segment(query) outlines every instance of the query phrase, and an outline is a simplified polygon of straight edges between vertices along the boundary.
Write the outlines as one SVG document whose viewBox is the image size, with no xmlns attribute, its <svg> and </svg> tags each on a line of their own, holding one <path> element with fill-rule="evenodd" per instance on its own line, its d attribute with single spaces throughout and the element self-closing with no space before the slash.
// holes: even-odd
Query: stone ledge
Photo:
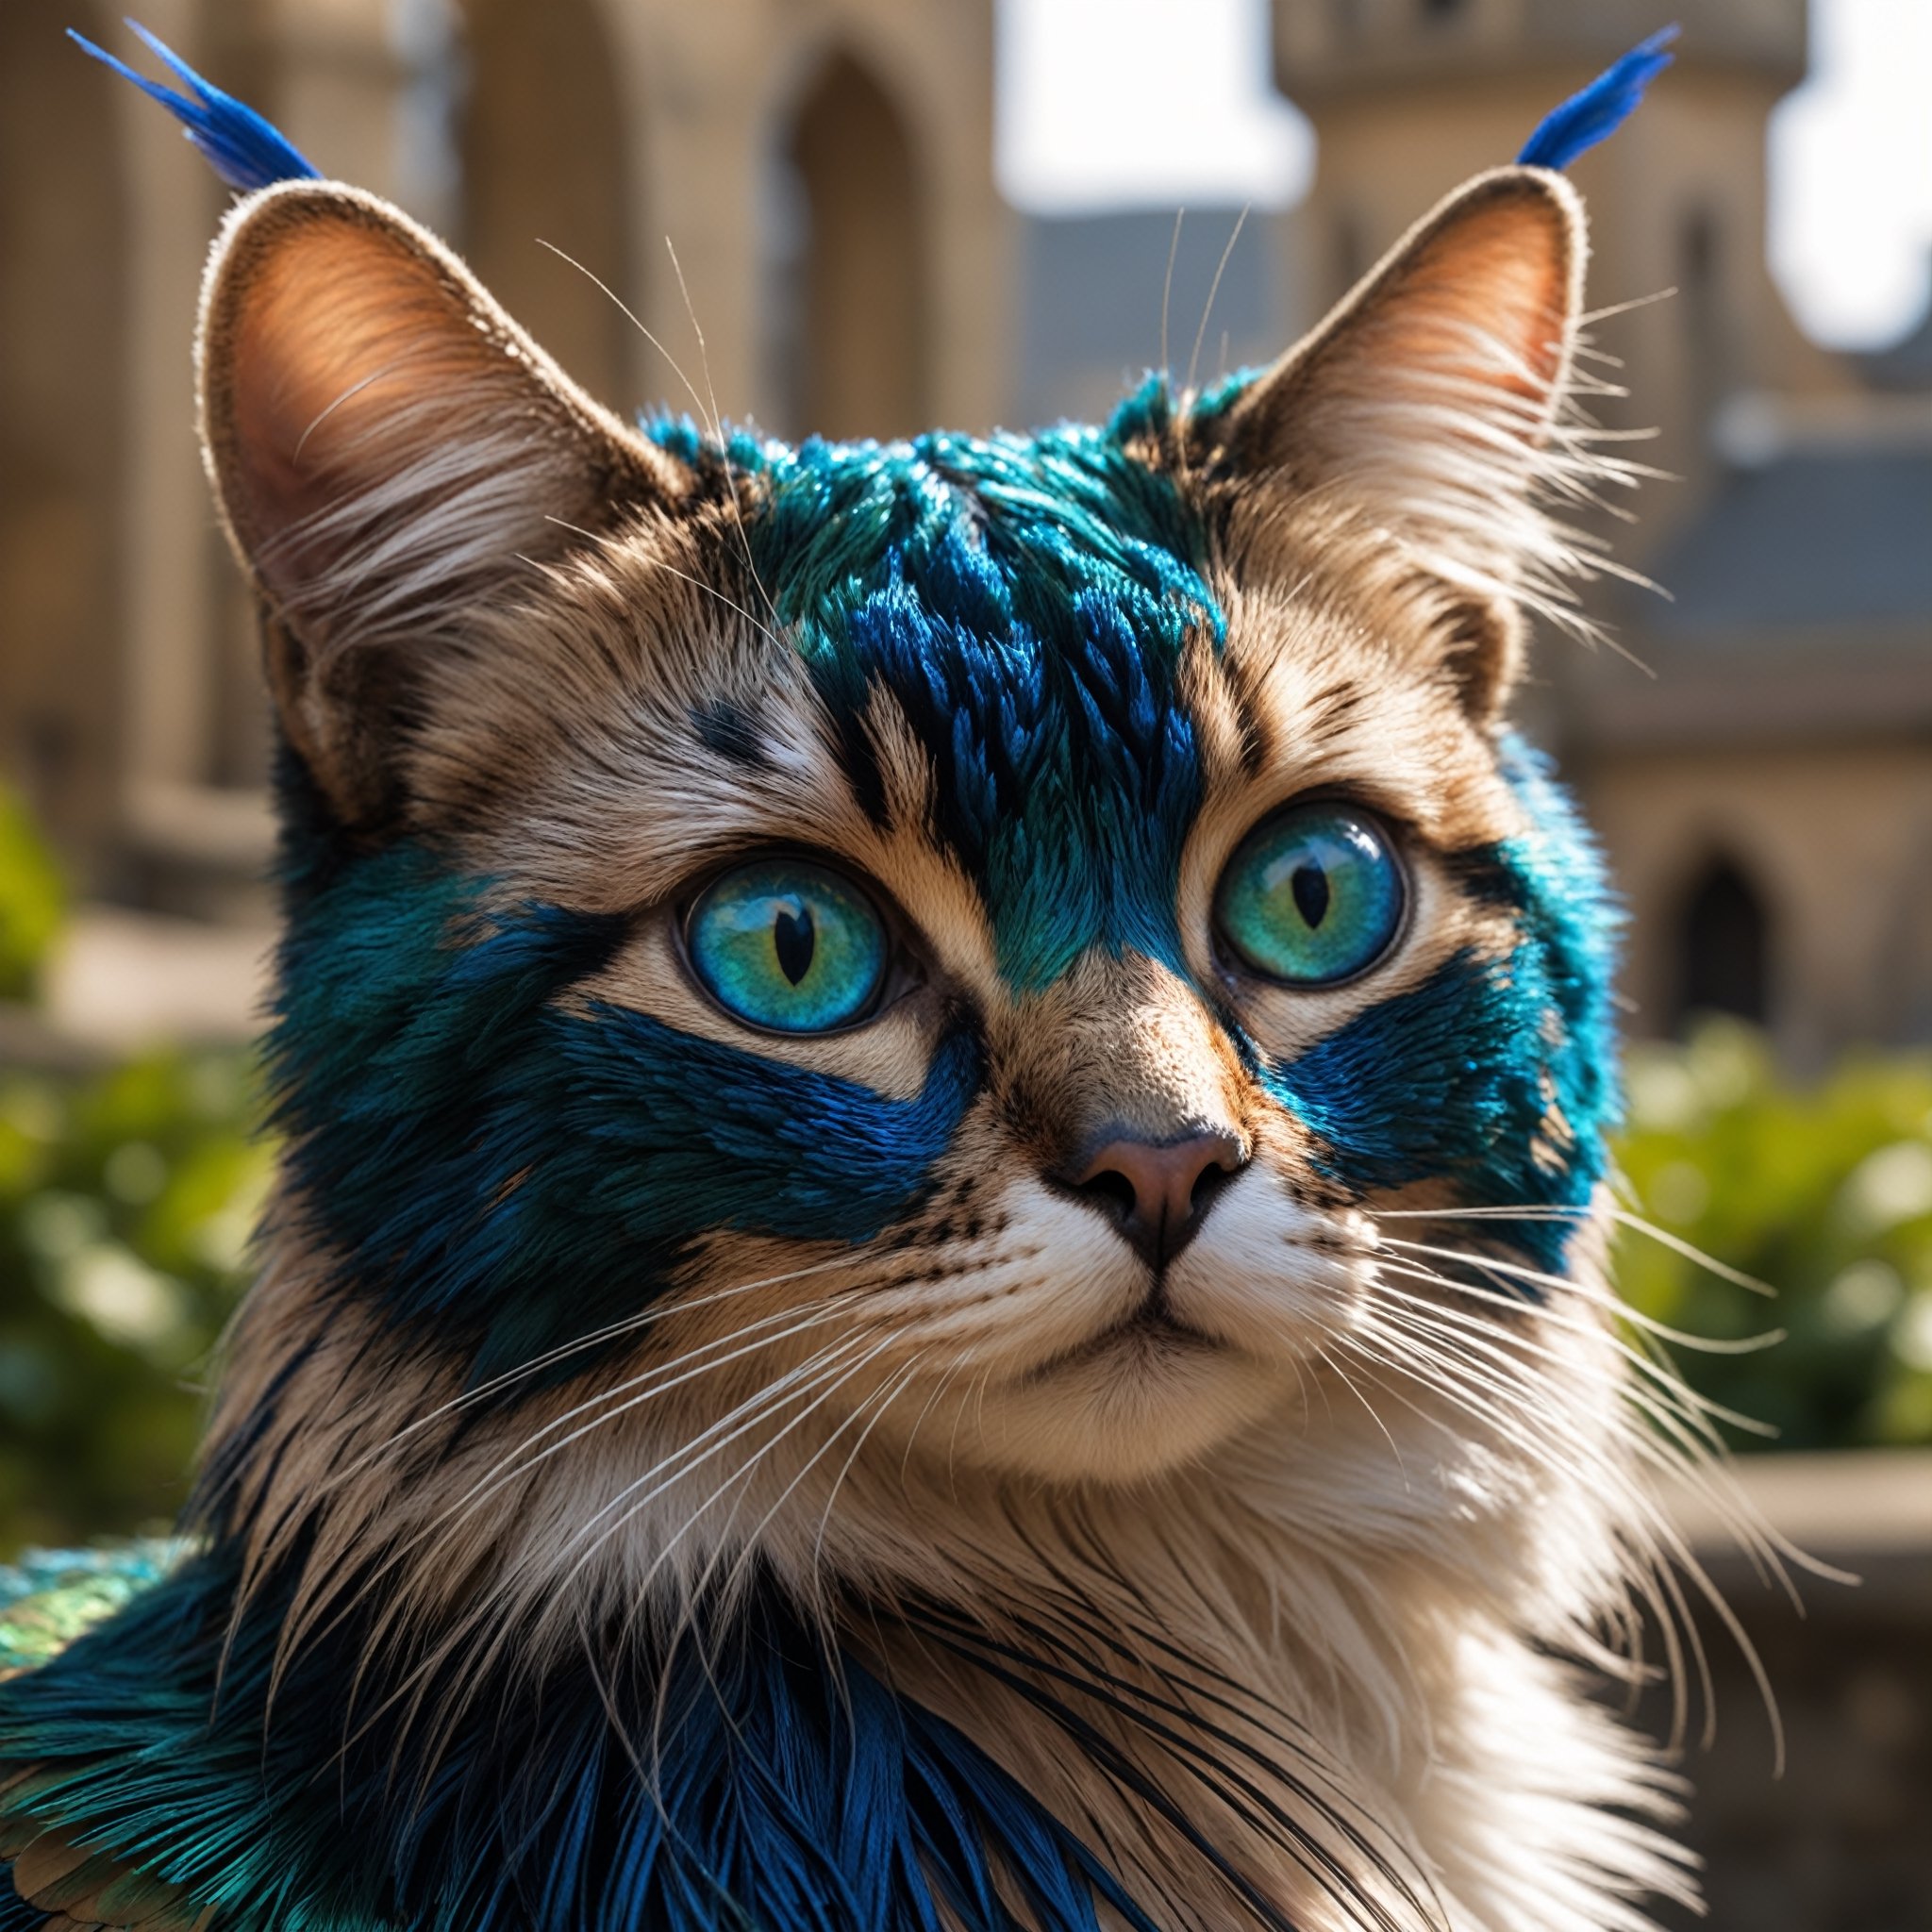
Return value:
<svg viewBox="0 0 1932 1932">
<path fill-rule="evenodd" d="M 55 1032 L 100 1054 L 123 1052 L 158 1043 L 239 1043 L 254 1037 L 262 1024 L 274 932 L 271 927 L 216 924 L 98 905 L 77 908 L 48 966 L 45 1020 Z"/>
<path fill-rule="evenodd" d="M 1808 1556 L 1859 1579 L 1848 1586 L 1794 1570 L 1792 1574 L 1808 1617 L 1836 1624 L 1893 1621 L 1906 1614 L 1932 1618 L 1932 1449 L 1763 1455 L 1740 1457 L 1730 1468 L 1740 1491 L 1772 1529 Z M 1751 1557 L 1740 1547 L 1718 1507 L 1705 1494 L 1681 1487 L 1670 1497 L 1673 1512 L 1701 1563 L 1740 1613 L 1754 1619 L 1764 1612 L 1766 1592 Z"/>
</svg>

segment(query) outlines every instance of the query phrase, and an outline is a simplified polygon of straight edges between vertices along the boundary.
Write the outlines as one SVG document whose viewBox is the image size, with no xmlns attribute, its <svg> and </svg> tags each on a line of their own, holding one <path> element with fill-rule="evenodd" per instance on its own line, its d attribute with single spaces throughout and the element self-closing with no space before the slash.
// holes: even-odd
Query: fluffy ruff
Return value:
<svg viewBox="0 0 1932 1932">
<path fill-rule="evenodd" d="M 518 1579 L 558 1571 L 534 1546 L 596 1519 L 636 1466 L 613 1445 L 603 1485 L 557 1457 L 440 1529 L 493 1548 L 483 1581 L 445 1574 L 438 1606 L 388 1624 L 397 1575 L 383 1563 L 331 1569 L 328 1607 L 293 1637 L 291 1580 L 318 1566 L 308 1531 L 268 1575 L 244 1588 L 233 1541 L 192 1552 L 97 1634 L 8 1688 L 0 1749 L 36 1763 L 27 1833 L 16 1791 L 7 1845 L 73 1924 L 124 1924 L 100 1903 L 140 1847 L 135 1894 L 220 1924 L 426 1927 L 774 1924 L 857 1926 L 1640 1926 L 1639 1890 L 1684 1890 L 1683 1862 L 1641 1823 L 1670 1807 L 1651 1757 L 1579 1690 L 1571 1656 L 1594 1653 L 1607 1610 L 1665 1540 L 1631 1464 L 1644 1441 L 1605 1409 L 1610 1374 L 1598 1324 L 1586 1317 L 1457 1357 L 1453 1297 L 1428 1321 L 1446 1366 L 1419 1374 L 1416 1324 L 1391 1300 L 1294 1405 L 1239 1446 L 1128 1491 L 1019 1493 L 900 1445 L 853 1456 L 851 1432 L 826 1422 L 778 1443 L 775 1424 L 730 1483 L 693 1474 L 663 1491 L 567 1605 L 519 1601 Z M 391 1554 L 443 1516 L 451 1481 L 480 1496 L 506 1441 L 452 1408 L 383 1463 Z M 1547 1357 L 1512 1401 L 1485 1387 L 1484 1356 L 1509 1369 L 1531 1348 Z M 341 1336 L 304 1351 L 290 1374 L 341 1383 Z M 438 1507 L 408 1500 L 416 1468 L 439 1468 Z M 676 1417 L 658 1414 L 645 1441 L 689 1440 Z M 91 1852 L 42 1882 L 53 1846 Z"/>
</svg>

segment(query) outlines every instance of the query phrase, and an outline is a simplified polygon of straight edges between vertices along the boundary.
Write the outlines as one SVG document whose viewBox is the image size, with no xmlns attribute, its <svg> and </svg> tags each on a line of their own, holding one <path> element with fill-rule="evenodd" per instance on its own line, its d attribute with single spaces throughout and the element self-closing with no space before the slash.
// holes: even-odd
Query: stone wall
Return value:
<svg viewBox="0 0 1932 1932">
<path fill-rule="evenodd" d="M 269 113 L 323 171 L 394 198 L 452 239 L 570 372 L 623 413 L 658 405 L 777 430 L 890 436 L 936 423 L 984 430 L 1004 413 L 1010 389 L 1008 214 L 993 187 L 991 0 L 906 7 L 897 0 L 151 0 L 142 18 L 191 60 Z M 166 115 L 76 53 L 63 27 L 145 61 L 104 0 L 8 0 L 0 16 L 0 773 L 25 791 L 86 889 L 233 919 L 236 891 L 267 858 L 263 710 L 249 609 L 214 527 L 195 450 L 190 356 L 197 280 L 225 197 Z"/>
<path fill-rule="evenodd" d="M 1932 1924 L 1932 1451 L 1754 1457 L 1739 1465 L 1742 1490 L 1773 1528 L 1812 1558 L 1860 1579 L 1854 1585 L 1790 1567 L 1802 1609 L 1757 1574 L 1707 1505 L 1688 1502 L 1680 1511 L 1698 1555 L 1761 1662 L 1782 1724 L 1784 1763 L 1779 1772 L 1776 1735 L 1743 1649 L 1711 1612 L 1699 1617 L 1714 1692 L 1715 1735 L 1685 1751 L 1682 1767 L 1693 1785 L 1688 1840 L 1707 1861 L 1707 1920 L 1666 1913 L 1662 1922 L 1678 1932 L 1702 1923 L 1709 1932 L 1925 1932 Z"/>
</svg>

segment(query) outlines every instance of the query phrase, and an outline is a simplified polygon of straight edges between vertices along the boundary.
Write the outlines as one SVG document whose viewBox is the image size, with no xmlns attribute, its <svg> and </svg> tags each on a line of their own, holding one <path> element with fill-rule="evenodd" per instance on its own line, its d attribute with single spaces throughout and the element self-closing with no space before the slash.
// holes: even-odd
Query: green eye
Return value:
<svg viewBox="0 0 1932 1932">
<path fill-rule="evenodd" d="M 687 952 L 700 982 L 727 1011 L 755 1026 L 789 1033 L 820 1033 L 849 1024 L 870 1013 L 884 980 L 890 950 L 885 924 L 871 902 L 839 875 L 807 861 L 782 858 L 746 864 L 717 878 L 692 908 L 686 927 Z"/>
<path fill-rule="evenodd" d="M 1400 929 L 1406 898 L 1404 875 L 1383 834 L 1366 816 L 1341 803 L 1313 803 L 1281 811 L 1251 831 L 1231 860 L 1217 891 L 1215 913 L 1219 933 L 1243 962 L 1258 974 L 1291 985 L 1320 986 L 1342 981 L 1363 971 L 1387 952 Z"/>
</svg>

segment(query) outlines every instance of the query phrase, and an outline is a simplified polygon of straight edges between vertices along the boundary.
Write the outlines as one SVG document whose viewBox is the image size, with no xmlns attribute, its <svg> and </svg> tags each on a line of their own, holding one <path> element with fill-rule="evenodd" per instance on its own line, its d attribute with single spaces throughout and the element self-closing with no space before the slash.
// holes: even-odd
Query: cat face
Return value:
<svg viewBox="0 0 1932 1932">
<path fill-rule="evenodd" d="M 1140 1480 L 1272 1425 L 1360 1322 L 1388 1266 L 1389 1211 L 1497 1208 L 1498 1323 L 1527 1319 L 1601 1180 L 1607 1085 L 1606 922 L 1591 851 L 1540 765 L 1501 725 L 1524 609 L 1552 609 L 1577 557 L 1532 499 L 1584 473 L 1561 413 L 1580 275 L 1580 216 L 1556 176 L 1509 169 L 1452 196 L 1315 335 L 1273 369 L 1192 398 L 1150 382 L 1106 428 L 797 449 L 662 420 L 634 433 L 590 405 L 428 236 L 354 192 L 300 183 L 244 203 L 211 269 L 201 354 L 209 466 L 231 530 L 262 592 L 284 758 L 288 928 L 272 1057 L 289 1148 L 279 1225 L 309 1343 L 336 1336 L 332 1389 L 370 1395 L 400 1374 L 487 1412 L 613 1410 L 674 1387 L 672 1445 L 779 1438 L 1073 1484 Z"/>
</svg>

